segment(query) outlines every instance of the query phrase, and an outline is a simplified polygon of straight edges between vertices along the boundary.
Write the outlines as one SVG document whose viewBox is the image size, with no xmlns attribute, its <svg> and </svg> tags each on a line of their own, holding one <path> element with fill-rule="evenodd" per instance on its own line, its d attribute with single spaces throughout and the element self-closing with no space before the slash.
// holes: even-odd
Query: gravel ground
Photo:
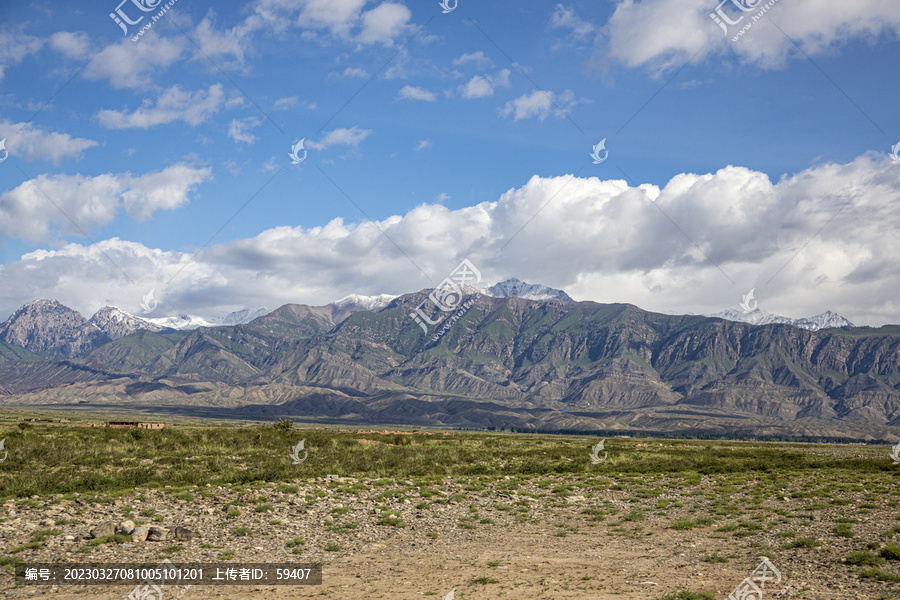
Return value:
<svg viewBox="0 0 900 600">
<path fill-rule="evenodd" d="M 708 493 L 717 483 L 714 475 L 698 484 L 638 497 L 653 485 L 630 482 L 595 491 L 584 483 L 560 477 L 542 477 L 514 486 L 503 478 L 481 484 L 448 478 L 423 488 L 412 481 L 383 482 L 332 477 L 242 490 L 213 486 L 182 496 L 170 489 L 143 489 L 121 497 L 70 495 L 12 501 L 0 506 L 0 553 L 25 562 L 160 563 L 167 558 L 175 563 L 324 563 L 322 586 L 166 586 L 164 598 L 288 599 L 323 595 L 333 598 L 444 598 L 453 590 L 455 598 L 658 598 L 680 589 L 712 592 L 723 599 L 767 556 L 782 574 L 778 589 L 768 586 L 765 599 L 789 585 L 784 597 L 863 600 L 900 597 L 900 584 L 859 578 L 859 566 L 845 564 L 846 555 L 873 542 L 883 545 L 891 540 L 886 531 L 899 524 L 897 508 L 866 505 L 861 494 L 841 493 L 818 507 L 809 507 L 817 499 L 774 496 L 755 503 L 735 492 L 730 500 L 742 514 L 717 515 Z M 191 541 L 91 541 L 90 530 L 103 521 L 121 522 L 124 518 L 171 530 L 180 525 L 194 532 Z M 11 598 L 51 595 L 57 598 L 126 598 L 134 586 L 16 586 L 9 567 L 0 576 L 0 593 Z M 833 533 L 839 518 L 853 518 L 851 538 Z M 685 529 L 671 528 L 678 519 L 714 518 Z M 801 537 L 820 540 L 818 547 L 784 548 Z M 893 573 L 900 571 L 900 562 L 889 561 L 881 567 Z"/>
</svg>

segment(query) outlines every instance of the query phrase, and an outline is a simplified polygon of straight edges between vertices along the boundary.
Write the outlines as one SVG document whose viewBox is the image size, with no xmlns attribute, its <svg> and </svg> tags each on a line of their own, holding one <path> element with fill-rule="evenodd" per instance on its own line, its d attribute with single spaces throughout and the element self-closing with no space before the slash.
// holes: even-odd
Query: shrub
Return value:
<svg viewBox="0 0 900 600">
<path fill-rule="evenodd" d="M 846 558 L 846 562 L 851 565 L 868 566 L 874 566 L 882 564 L 885 560 L 883 558 L 868 551 L 862 550 L 849 553 Z"/>
<path fill-rule="evenodd" d="M 288 431 L 293 429 L 294 421 L 290 419 L 276 419 L 276 421 L 270 426 L 274 429 L 280 431 Z"/>
<path fill-rule="evenodd" d="M 880 555 L 886 559 L 891 560 L 900 560 L 900 546 L 893 542 L 891 542 L 884 546 L 880 551 Z"/>
</svg>

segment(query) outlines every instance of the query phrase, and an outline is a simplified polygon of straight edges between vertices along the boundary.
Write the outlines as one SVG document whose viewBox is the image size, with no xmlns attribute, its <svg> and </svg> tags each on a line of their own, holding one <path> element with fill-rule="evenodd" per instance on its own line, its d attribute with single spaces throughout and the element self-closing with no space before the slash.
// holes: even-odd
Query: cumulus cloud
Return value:
<svg viewBox="0 0 900 600">
<path fill-rule="evenodd" d="M 0 139 L 6 138 L 6 147 L 10 154 L 18 158 L 30 161 L 39 160 L 48 160 L 58 165 L 64 158 L 73 158 L 80 159 L 86 149 L 97 146 L 99 142 L 85 138 L 77 138 L 65 133 L 44 131 L 32 123 L 12 123 L 8 121 L 0 121 Z"/>
<path fill-rule="evenodd" d="M 742 12 L 734 10 L 728 12 L 732 21 L 743 15 L 742 22 L 730 28 L 727 34 L 708 16 L 717 6 L 706 0 L 619 0 L 616 9 L 605 26 L 609 45 L 600 53 L 631 67 L 646 66 L 659 72 L 683 63 L 697 53 L 700 57 L 723 52 L 733 52 L 746 62 L 765 68 L 781 67 L 792 54 L 802 58 L 785 34 L 800 45 L 806 55 L 814 56 L 855 39 L 870 40 L 884 34 L 897 35 L 900 31 L 900 13 L 893 2 L 881 0 L 864 0 L 850 3 L 837 0 L 795 0 L 777 3 L 767 11 L 764 17 L 734 43 L 731 37 L 759 11 Z M 743 5 L 761 7 L 764 3 L 754 0 Z M 779 26 L 767 22 L 769 18 Z"/>
<path fill-rule="evenodd" d="M 432 142 L 428 139 L 420 140 L 415 151 L 420 152 L 424 150 L 429 149 L 433 146 Z"/>
<path fill-rule="evenodd" d="M 82 60 L 90 57 L 90 40 L 88 35 L 84 32 L 73 32 L 61 31 L 53 34 L 49 37 L 50 47 L 54 50 L 61 53 L 68 58 L 78 60 Z"/>
<path fill-rule="evenodd" d="M 184 38 L 162 38 L 152 28 L 141 38 L 140 43 L 133 43 L 129 37 L 106 47 L 97 54 L 84 70 L 85 78 L 96 80 L 107 79 L 113 87 L 119 89 L 148 87 L 151 83 L 152 77 L 156 72 L 164 70 L 180 59 L 186 48 Z"/>
<path fill-rule="evenodd" d="M 398 92 L 398 99 L 416 100 L 434 102 L 437 97 L 435 93 L 420 87 L 406 85 Z"/>
<path fill-rule="evenodd" d="M 399 3 L 383 2 L 383 3 L 362 15 L 362 27 L 357 39 L 361 44 L 368 44 L 381 43 L 388 46 L 392 46 L 395 40 L 410 29 L 409 21 L 412 15 L 410 10 L 404 5 Z"/>
<path fill-rule="evenodd" d="M 493 201 L 453 210 L 437 203 L 420 205 L 403 215 L 390 216 L 377 223 L 346 224 L 338 218 L 318 228 L 276 227 L 251 238 L 211 247 L 190 263 L 190 253 L 164 251 L 117 239 L 32 253 L 0 268 L 0 276 L 17 281 L 17 286 L 0 286 L 0 305 L 11 310 L 34 297 L 51 295 L 87 313 L 110 303 L 137 311 L 141 295 L 156 286 L 162 315 L 181 312 L 216 315 L 247 305 L 277 306 L 289 302 L 324 304 L 349 294 L 403 293 L 437 285 L 463 258 L 469 258 L 484 274 L 483 286 L 511 276 L 564 289 L 577 299 L 604 302 L 629 302 L 650 310 L 705 314 L 736 305 L 753 286 L 761 308 L 795 318 L 833 309 L 860 325 L 897 322 L 896 282 L 900 273 L 899 214 L 894 207 L 900 188 L 900 174 L 884 155 L 865 155 L 845 164 L 827 163 L 772 181 L 764 174 L 732 165 L 714 173 L 677 175 L 661 188 L 647 184 L 636 188 L 621 180 L 537 176 Z M 106 263 L 100 249 L 136 281 L 133 286 Z M 167 289 L 163 285 L 180 269 L 185 269 Z"/>
<path fill-rule="evenodd" d="M 162 92 L 155 100 L 145 99 L 142 106 L 131 113 L 106 109 L 100 111 L 97 116 L 101 124 L 108 129 L 118 129 L 135 128 L 148 129 L 154 126 L 171 123 L 177 120 L 181 120 L 190 125 L 197 126 L 219 111 L 225 102 L 225 96 L 222 84 L 214 84 L 207 90 L 200 90 L 194 93 L 187 91 L 176 85 Z"/>
<path fill-rule="evenodd" d="M 372 130 L 365 130 L 355 126 L 351 128 L 340 128 L 332 130 L 326 133 L 325 137 L 318 141 L 308 140 L 307 145 L 310 149 L 323 150 L 333 146 L 347 146 L 354 149 L 358 148 L 361 142 L 372 133 Z"/>
<path fill-rule="evenodd" d="M 493 76 L 488 75 L 484 76 L 478 75 L 474 76 L 467 84 L 459 86 L 458 91 L 463 98 L 469 99 L 493 96 L 495 87 L 509 87 L 510 83 L 509 77 L 511 73 L 509 69 L 503 69 Z"/>
<path fill-rule="evenodd" d="M 571 90 L 566 90 L 560 94 L 556 94 L 550 91 L 536 90 L 506 103 L 504 107 L 497 109 L 500 115 L 506 117 L 512 115 L 514 121 L 535 118 L 542 121 L 552 114 L 561 119 L 573 108 L 578 104 L 591 102 L 585 99 L 576 100 L 574 94 Z"/>
<path fill-rule="evenodd" d="M 133 219 L 144 220 L 158 210 L 172 210 L 188 202 L 190 193 L 201 183 L 211 177 L 211 169 L 200 169 L 180 163 L 162 170 L 137 176 L 130 174 L 105 174 L 91 177 L 82 175 L 42 175 L 0 195 L 0 234 L 13 238 L 32 241 L 46 241 L 57 233 L 80 234 L 84 231 L 90 231 L 110 223 L 122 209 Z"/>
<path fill-rule="evenodd" d="M 333 35 L 340 37 L 349 37 L 350 31 L 358 20 L 362 9 L 367 0 L 301 0 L 300 4 L 302 8 L 297 19 L 297 24 L 304 28 L 317 29 L 321 28 L 330 30 Z"/>
</svg>

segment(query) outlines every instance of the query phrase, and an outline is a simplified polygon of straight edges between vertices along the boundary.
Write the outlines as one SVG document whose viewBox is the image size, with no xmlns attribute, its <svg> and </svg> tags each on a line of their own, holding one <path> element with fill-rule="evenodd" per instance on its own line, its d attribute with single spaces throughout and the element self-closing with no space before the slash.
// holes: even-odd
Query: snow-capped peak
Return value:
<svg viewBox="0 0 900 600">
<path fill-rule="evenodd" d="M 517 297 L 531 300 L 544 301 L 556 301 L 575 302 L 572 298 L 562 290 L 551 288 L 547 286 L 539 284 L 529 284 L 516 278 L 510 278 L 485 289 L 484 292 L 488 295 L 495 297 Z"/>
<path fill-rule="evenodd" d="M 155 332 L 161 331 L 164 327 L 133 315 L 117 307 L 107 305 L 99 310 L 90 318 L 89 323 L 108 335 L 110 339 L 116 340 L 131 334 L 139 330 L 147 330 Z"/>
</svg>

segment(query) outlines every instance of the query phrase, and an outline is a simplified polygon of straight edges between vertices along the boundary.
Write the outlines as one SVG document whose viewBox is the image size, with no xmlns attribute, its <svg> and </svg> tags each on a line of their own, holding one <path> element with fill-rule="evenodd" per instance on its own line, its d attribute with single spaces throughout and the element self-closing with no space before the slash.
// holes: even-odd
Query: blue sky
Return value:
<svg viewBox="0 0 900 600">
<path fill-rule="evenodd" d="M 0 127 L 9 155 L 0 166 L 0 318 L 34 297 L 52 297 L 87 314 L 109 303 L 140 315 L 141 297 L 153 288 L 160 303 L 155 316 L 184 312 L 213 316 L 248 305 L 323 304 L 349 294 L 402 293 L 435 286 L 465 257 L 480 268 L 486 285 L 510 276 L 563 288 L 579 301 L 630 302 L 651 310 L 702 313 L 735 306 L 751 287 L 765 310 L 797 317 L 834 309 L 859 324 L 898 323 L 898 199 L 900 168 L 889 156 L 899 137 L 900 13 L 886 1 L 778 0 L 735 42 L 731 37 L 767 4 L 720 5 L 732 21 L 744 17 L 726 36 L 709 16 L 719 5 L 698 0 L 460 3 L 446 14 L 436 0 L 424 2 L 337 0 L 176 1 L 142 36 L 132 39 L 166 3 L 154 0 L 75 6 L 46 2 L 0 4 Z M 604 137 L 609 158 L 595 165 L 588 153 Z M 295 166 L 287 154 L 302 137 L 308 155 Z M 133 22 L 126 36 L 109 15 L 118 9 Z"/>
</svg>

